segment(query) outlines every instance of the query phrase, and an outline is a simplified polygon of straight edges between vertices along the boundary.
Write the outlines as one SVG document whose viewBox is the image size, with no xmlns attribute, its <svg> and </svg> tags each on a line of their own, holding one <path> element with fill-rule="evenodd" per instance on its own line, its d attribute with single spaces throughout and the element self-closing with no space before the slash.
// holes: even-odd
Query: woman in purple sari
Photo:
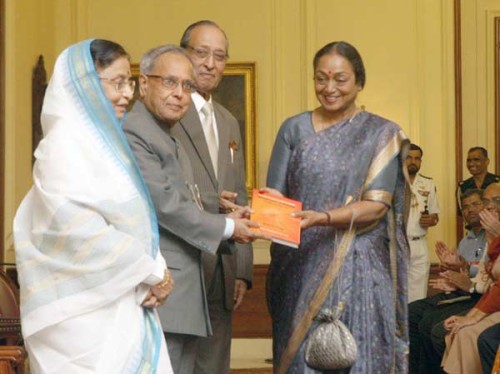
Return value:
<svg viewBox="0 0 500 374">
<path fill-rule="evenodd" d="M 314 319 L 320 310 L 336 307 L 340 302 L 345 305 L 341 319 L 350 329 L 357 343 L 358 351 L 356 362 L 347 373 L 406 373 L 408 347 L 407 324 L 407 272 L 408 246 L 404 231 L 404 150 L 409 142 L 399 126 L 386 119 L 359 109 L 355 102 L 358 93 L 365 85 L 365 71 L 360 55 L 354 47 L 344 42 L 332 42 L 318 51 L 314 59 L 314 76 L 316 95 L 321 105 L 311 112 L 305 112 L 286 120 L 280 129 L 273 150 L 266 184 L 286 196 L 303 202 L 303 211 L 297 214 L 302 218 L 303 230 L 299 249 L 273 244 L 271 251 L 272 258 L 268 278 L 268 298 L 273 324 L 273 352 L 275 373 L 321 373 L 305 363 L 305 349 L 308 337 L 318 324 Z M 336 259 L 338 253 L 346 253 L 343 264 L 335 275 Z"/>
</svg>

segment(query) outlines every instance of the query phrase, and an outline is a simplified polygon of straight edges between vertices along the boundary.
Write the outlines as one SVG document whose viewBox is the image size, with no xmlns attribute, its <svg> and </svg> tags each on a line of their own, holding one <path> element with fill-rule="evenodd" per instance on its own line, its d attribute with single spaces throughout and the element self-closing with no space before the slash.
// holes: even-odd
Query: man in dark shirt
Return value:
<svg viewBox="0 0 500 374">
<path fill-rule="evenodd" d="M 482 147 L 477 146 L 469 149 L 467 157 L 466 165 L 472 176 L 469 178 L 458 183 L 458 186 L 456 191 L 457 207 L 457 237 L 462 237 L 463 235 L 464 224 L 462 216 L 461 196 L 463 195 L 466 190 L 475 189 L 479 189 L 484 190 L 489 185 L 500 181 L 500 177 L 494 174 L 488 172 L 487 168 L 490 162 L 487 150 Z"/>
<path fill-rule="evenodd" d="M 490 161 L 488 157 L 488 153 L 486 149 L 482 147 L 473 147 L 469 149 L 467 157 L 466 165 L 472 177 L 463 181 L 459 182 L 457 190 L 457 200 L 460 204 L 460 197 L 467 189 L 479 189 L 483 190 L 492 183 L 498 182 L 500 181 L 500 177 L 487 171 L 488 166 Z"/>
</svg>

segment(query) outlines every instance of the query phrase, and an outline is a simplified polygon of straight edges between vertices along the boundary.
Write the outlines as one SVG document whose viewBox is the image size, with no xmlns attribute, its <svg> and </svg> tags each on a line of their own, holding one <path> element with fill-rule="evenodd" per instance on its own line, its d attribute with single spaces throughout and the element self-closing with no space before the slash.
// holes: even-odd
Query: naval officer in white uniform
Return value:
<svg viewBox="0 0 500 374">
<path fill-rule="evenodd" d="M 411 255 L 408 273 L 408 303 L 426 297 L 427 293 L 428 279 L 430 266 L 428 245 L 427 240 L 427 231 L 429 227 L 435 226 L 438 222 L 439 209 L 437 200 L 435 183 L 431 178 L 424 176 L 419 173 L 423 152 L 421 148 L 412 143 L 406 161 L 411 184 L 411 201 L 410 212 L 407 227 L 407 234 L 410 246 Z"/>
</svg>

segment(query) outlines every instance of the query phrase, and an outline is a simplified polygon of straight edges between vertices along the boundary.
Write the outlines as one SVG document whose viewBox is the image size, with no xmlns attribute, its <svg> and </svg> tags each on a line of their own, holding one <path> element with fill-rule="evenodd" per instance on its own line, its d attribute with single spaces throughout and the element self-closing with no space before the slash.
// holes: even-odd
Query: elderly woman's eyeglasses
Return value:
<svg viewBox="0 0 500 374">
<path fill-rule="evenodd" d="M 134 93 L 135 89 L 136 84 L 135 80 L 130 79 L 126 80 L 117 80 L 101 77 L 98 78 L 101 80 L 107 82 L 113 86 L 117 92 L 122 93 L 124 93 L 126 89 L 128 89 Z"/>
<path fill-rule="evenodd" d="M 170 77 L 165 77 L 158 75 L 148 75 L 147 73 L 146 77 L 160 79 L 161 82 L 164 87 L 170 90 L 174 90 L 175 89 L 180 85 L 185 93 L 190 93 L 195 92 L 197 88 L 195 84 L 192 82 L 188 80 L 180 81 L 174 78 Z"/>
<path fill-rule="evenodd" d="M 198 58 L 203 60 L 207 58 L 211 55 L 212 55 L 217 62 L 223 62 L 229 57 L 228 54 L 222 51 L 212 51 L 208 49 L 204 48 L 193 47 L 189 45 L 185 47 L 193 51 L 196 56 Z"/>
</svg>

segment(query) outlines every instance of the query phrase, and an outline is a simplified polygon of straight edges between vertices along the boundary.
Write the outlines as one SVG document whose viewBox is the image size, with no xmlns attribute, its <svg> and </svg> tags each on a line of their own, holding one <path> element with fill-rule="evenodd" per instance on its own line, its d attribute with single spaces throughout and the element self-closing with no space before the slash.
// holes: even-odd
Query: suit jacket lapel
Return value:
<svg viewBox="0 0 500 374">
<path fill-rule="evenodd" d="M 186 114 L 179 122 L 179 124 L 185 132 L 192 143 L 201 161 L 210 177 L 211 180 L 216 190 L 218 184 L 214 169 L 212 165 L 208 148 L 200 119 L 195 107 L 192 102 Z M 219 155 L 220 153 L 220 146 L 219 148 Z"/>
</svg>

